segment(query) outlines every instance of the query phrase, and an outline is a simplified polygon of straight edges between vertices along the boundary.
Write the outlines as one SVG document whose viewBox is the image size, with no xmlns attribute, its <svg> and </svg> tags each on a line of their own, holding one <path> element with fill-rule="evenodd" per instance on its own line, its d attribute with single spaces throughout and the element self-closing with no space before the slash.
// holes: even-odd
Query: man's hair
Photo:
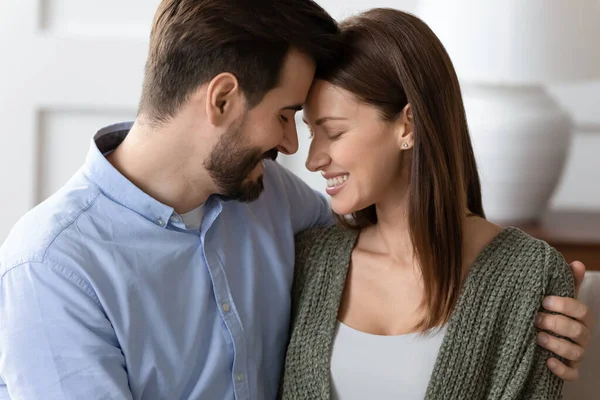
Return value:
<svg viewBox="0 0 600 400">
<path fill-rule="evenodd" d="M 339 47 L 338 26 L 334 19 L 312 0 L 163 0 L 159 6 L 155 16 L 151 33 L 149 51 L 139 112 L 144 114 L 152 122 L 160 123 L 170 119 L 197 88 L 220 73 L 229 72 L 236 76 L 249 108 L 253 107 L 261 101 L 265 94 L 278 84 L 283 63 L 289 48 L 295 48 L 310 56 L 318 63 L 328 62 L 336 57 Z"/>
</svg>

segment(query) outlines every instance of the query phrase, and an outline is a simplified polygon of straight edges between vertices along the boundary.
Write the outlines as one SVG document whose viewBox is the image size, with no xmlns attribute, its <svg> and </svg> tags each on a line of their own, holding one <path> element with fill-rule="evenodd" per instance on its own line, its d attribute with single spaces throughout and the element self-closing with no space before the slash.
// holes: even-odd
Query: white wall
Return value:
<svg viewBox="0 0 600 400">
<path fill-rule="evenodd" d="M 102 2 L 91 0 L 0 0 L 0 148 L 0 244 L 20 216 L 63 184 L 84 161 L 92 135 L 102 125 L 134 117 L 141 89 L 143 70 L 152 18 L 160 0 L 106 0 Z"/>
<path fill-rule="evenodd" d="M 600 211 L 600 81 L 565 85 L 556 85 L 548 88 L 557 101 L 569 110 L 575 121 L 576 126 L 574 138 L 563 177 L 551 201 L 551 208 L 558 209 L 583 209 Z M 322 0 L 318 2 L 336 18 L 342 18 L 358 11 L 374 7 L 391 7 L 415 13 L 418 0 L 373 0 L 368 2 L 363 0 Z M 325 184 L 320 175 L 308 172 L 304 167 L 304 163 L 308 150 L 308 133 L 300 118 L 297 118 L 300 145 L 300 149 L 296 155 L 288 157 L 282 157 L 284 164 L 296 172 L 312 186 L 319 190 L 324 190 Z"/>
</svg>

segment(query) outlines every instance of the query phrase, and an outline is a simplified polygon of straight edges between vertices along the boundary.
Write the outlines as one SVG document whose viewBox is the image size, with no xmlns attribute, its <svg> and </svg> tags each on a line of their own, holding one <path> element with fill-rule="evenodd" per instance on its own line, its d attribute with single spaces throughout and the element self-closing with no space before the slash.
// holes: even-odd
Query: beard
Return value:
<svg viewBox="0 0 600 400">
<path fill-rule="evenodd" d="M 274 148 L 264 153 L 260 148 L 248 145 L 243 135 L 244 119 L 236 128 L 231 127 L 223 135 L 211 153 L 209 159 L 205 163 L 205 167 L 213 181 L 216 185 L 221 195 L 227 198 L 243 202 L 250 202 L 258 199 L 264 188 L 262 175 L 255 180 L 249 179 L 251 172 L 265 159 L 275 160 L 279 152 Z"/>
</svg>

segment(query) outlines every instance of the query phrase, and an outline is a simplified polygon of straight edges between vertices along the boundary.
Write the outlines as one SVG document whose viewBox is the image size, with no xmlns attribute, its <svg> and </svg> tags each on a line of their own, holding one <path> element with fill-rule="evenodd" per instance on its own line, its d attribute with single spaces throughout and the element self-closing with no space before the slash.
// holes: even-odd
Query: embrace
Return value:
<svg viewBox="0 0 600 400">
<path fill-rule="evenodd" d="M 101 129 L 93 136 L 85 163 L 64 187 L 20 219 L 0 249 L 0 399 L 257 399 L 560 399 L 563 380 L 577 380 L 578 363 L 588 345 L 588 309 L 574 298 L 586 268 L 579 262 L 569 266 L 555 249 L 517 229 L 495 225 L 485 218 L 477 169 L 456 72 L 443 46 L 426 24 L 410 14 L 390 9 L 373 9 L 337 22 L 312 0 L 163 0 L 155 14 L 137 119 L 130 123 L 118 123 Z M 330 201 L 276 162 L 278 153 L 293 154 L 299 149 L 295 116 L 301 110 L 312 139 L 306 167 L 324 176 Z"/>
</svg>

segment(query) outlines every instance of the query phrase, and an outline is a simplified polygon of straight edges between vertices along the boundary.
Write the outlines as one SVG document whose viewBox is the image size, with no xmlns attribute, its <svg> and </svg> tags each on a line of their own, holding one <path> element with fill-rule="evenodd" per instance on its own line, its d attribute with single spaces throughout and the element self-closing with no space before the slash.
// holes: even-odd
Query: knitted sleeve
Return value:
<svg viewBox="0 0 600 400">
<path fill-rule="evenodd" d="M 310 266 L 309 259 L 310 251 L 322 228 L 313 228 L 301 232 L 295 235 L 295 257 L 294 274 L 291 297 L 290 324 L 290 334 L 295 324 L 298 313 L 299 301 L 306 282 L 307 270 Z M 286 375 L 285 370 L 282 374 L 277 397 L 278 400 L 282 399 L 284 394 L 284 384 Z"/>
<path fill-rule="evenodd" d="M 295 237 L 295 255 L 294 278 L 292 288 L 292 305 L 290 322 L 293 325 L 297 311 L 298 302 L 305 285 L 307 277 L 309 276 L 309 270 L 311 266 L 310 259 L 311 249 L 315 248 L 315 244 L 323 234 L 325 230 L 324 228 L 312 228 L 299 233 Z"/>
<path fill-rule="evenodd" d="M 545 400 L 562 399 L 562 391 L 563 381 L 551 372 L 546 365 L 547 358 L 557 357 L 549 351 L 536 344 L 535 352 L 533 358 L 533 364 L 523 392 L 520 398 L 524 400 Z M 574 280 L 569 267 L 560 253 L 548 245 L 546 245 L 545 262 L 547 280 L 545 296 L 574 297 Z"/>
</svg>

